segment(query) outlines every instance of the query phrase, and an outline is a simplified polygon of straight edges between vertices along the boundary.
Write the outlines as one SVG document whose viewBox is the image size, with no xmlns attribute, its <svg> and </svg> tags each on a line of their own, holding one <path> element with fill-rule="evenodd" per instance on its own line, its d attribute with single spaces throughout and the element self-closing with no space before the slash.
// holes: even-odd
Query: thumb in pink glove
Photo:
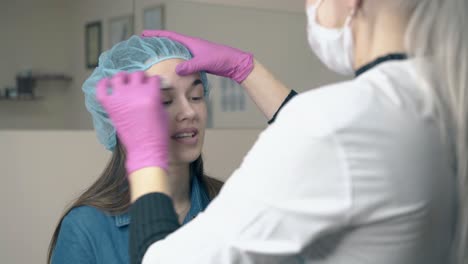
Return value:
<svg viewBox="0 0 468 264">
<path fill-rule="evenodd" d="M 127 157 L 126 164 L 127 174 L 146 167 L 158 167 L 167 170 L 168 164 L 168 146 L 169 142 L 168 129 L 168 121 L 167 114 L 161 102 L 160 82 L 160 78 L 156 76 L 152 77 L 145 76 L 144 72 L 136 72 L 131 74 L 120 72 L 113 77 L 103 79 L 98 83 L 96 92 L 97 98 L 108 114 L 116 130 L 119 139 L 123 144 L 126 150 Z"/>
<path fill-rule="evenodd" d="M 177 66 L 176 71 L 179 75 L 188 75 L 196 72 L 203 71 L 216 75 L 233 79 L 238 83 L 243 82 L 251 72 L 254 66 L 253 54 L 249 53 L 227 46 L 214 43 L 201 39 L 187 36 L 170 31 L 152 30 L 144 30 L 141 36 L 144 37 L 165 37 L 181 43 L 188 48 L 194 57 L 194 58 Z"/>
</svg>

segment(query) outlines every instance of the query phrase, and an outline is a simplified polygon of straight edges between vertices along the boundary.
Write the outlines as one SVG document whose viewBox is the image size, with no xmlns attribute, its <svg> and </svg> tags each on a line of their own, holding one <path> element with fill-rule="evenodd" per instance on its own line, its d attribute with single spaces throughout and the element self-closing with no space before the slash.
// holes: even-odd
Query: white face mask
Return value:
<svg viewBox="0 0 468 264">
<path fill-rule="evenodd" d="M 320 60 L 331 70 L 340 74 L 349 76 L 354 74 L 353 63 L 353 40 L 352 31 L 350 26 L 351 20 L 354 15 L 354 12 L 348 17 L 344 27 L 340 29 L 334 29 L 326 28 L 318 24 L 317 19 L 317 10 L 323 0 L 319 0 L 316 4 L 307 8 L 308 26 L 308 41 L 311 48 Z"/>
</svg>

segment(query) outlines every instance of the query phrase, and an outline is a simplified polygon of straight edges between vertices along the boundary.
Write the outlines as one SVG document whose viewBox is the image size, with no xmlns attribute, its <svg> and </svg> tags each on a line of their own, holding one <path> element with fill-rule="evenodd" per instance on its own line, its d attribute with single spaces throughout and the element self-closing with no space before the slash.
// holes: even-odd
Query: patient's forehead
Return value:
<svg viewBox="0 0 468 264">
<path fill-rule="evenodd" d="M 195 73 L 190 75 L 184 76 L 179 76 L 175 71 L 177 65 L 185 61 L 186 60 L 180 59 L 169 59 L 156 63 L 145 72 L 149 76 L 159 75 L 159 76 L 164 79 L 166 84 L 173 88 L 177 90 L 186 90 L 192 88 L 194 85 L 195 81 L 200 79 L 200 73 Z"/>
<path fill-rule="evenodd" d="M 172 75 L 176 74 L 175 71 L 176 66 L 180 63 L 185 61 L 182 59 L 169 59 L 157 63 L 153 65 L 147 70 L 146 69 L 146 73 L 148 76 L 161 75 Z"/>
<path fill-rule="evenodd" d="M 180 79 L 184 79 L 184 77 L 189 79 L 200 78 L 200 74 L 198 73 L 193 74 L 185 76 L 179 76 L 175 71 L 177 65 L 185 61 L 185 60 L 176 58 L 178 59 L 170 59 L 159 62 L 150 67 L 145 73 L 149 76 L 159 75 L 170 80 Z"/>
</svg>

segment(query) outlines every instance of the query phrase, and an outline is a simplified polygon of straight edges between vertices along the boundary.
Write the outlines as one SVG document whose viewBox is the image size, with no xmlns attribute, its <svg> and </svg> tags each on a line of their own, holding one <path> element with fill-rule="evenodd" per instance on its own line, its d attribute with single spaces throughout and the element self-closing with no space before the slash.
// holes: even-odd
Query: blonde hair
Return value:
<svg viewBox="0 0 468 264">
<path fill-rule="evenodd" d="M 468 74 L 468 1 L 464 0 L 400 0 L 401 5 L 411 14 L 406 37 L 408 52 L 411 57 L 424 58 L 425 65 L 421 64 L 420 70 L 430 80 L 432 91 L 437 101 L 439 113 L 444 119 L 446 125 L 445 129 L 449 142 L 454 146 L 456 161 L 456 171 L 458 179 L 458 215 L 456 228 L 452 263 L 466 263 L 467 259 L 466 253 L 468 229 L 467 206 L 468 202 L 467 187 L 468 180 L 467 159 L 467 126 L 468 96 L 467 92 Z M 426 66 L 430 64 L 430 69 Z"/>
</svg>

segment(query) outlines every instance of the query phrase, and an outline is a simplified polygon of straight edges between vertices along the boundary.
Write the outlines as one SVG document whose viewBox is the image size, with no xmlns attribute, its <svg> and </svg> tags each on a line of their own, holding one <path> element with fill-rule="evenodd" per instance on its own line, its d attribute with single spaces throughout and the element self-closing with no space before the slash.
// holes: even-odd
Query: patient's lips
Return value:
<svg viewBox="0 0 468 264">
<path fill-rule="evenodd" d="M 199 132 L 198 129 L 194 128 L 183 128 L 185 129 L 180 129 L 175 132 L 171 137 L 172 139 L 181 144 L 188 145 L 196 145 L 198 142 L 198 136 Z"/>
</svg>

